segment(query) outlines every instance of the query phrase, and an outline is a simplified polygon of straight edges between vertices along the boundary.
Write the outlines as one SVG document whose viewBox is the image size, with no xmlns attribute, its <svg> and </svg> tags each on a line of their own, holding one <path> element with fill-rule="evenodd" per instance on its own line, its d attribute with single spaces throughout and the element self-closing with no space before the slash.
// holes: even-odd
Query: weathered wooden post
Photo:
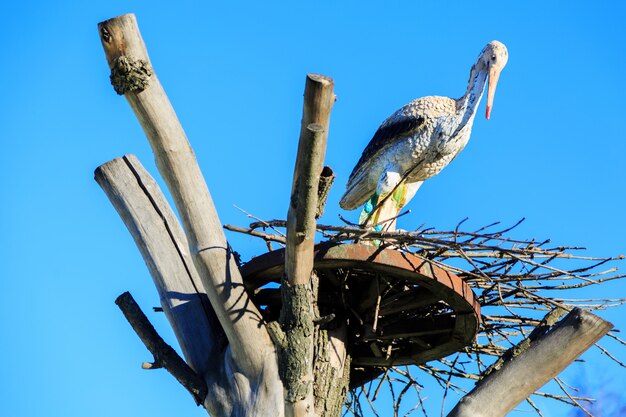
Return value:
<svg viewBox="0 0 626 417">
<path fill-rule="evenodd" d="M 313 347 L 314 319 L 311 277 L 313 270 L 313 249 L 316 229 L 315 224 L 315 214 L 317 206 L 317 188 L 325 154 L 330 112 L 334 99 L 332 80 L 316 76 L 308 76 L 305 91 L 305 102 L 309 101 L 313 106 L 304 107 L 300 139 L 294 172 L 292 191 L 288 213 L 287 244 L 285 263 L 286 279 L 282 282 L 283 300 L 280 323 L 284 332 L 284 346 L 279 350 L 280 368 L 286 390 L 285 404 L 286 416 L 311 416 L 315 414 L 313 391 Z"/>
<path fill-rule="evenodd" d="M 448 415 L 448 417 L 504 417 L 520 403 L 555 377 L 609 331 L 613 328 L 612 324 L 588 312 L 578 309 L 574 309 L 548 333 L 538 335 L 524 349 L 520 349 L 511 360 L 504 362 L 499 369 L 495 370 L 480 381 L 472 391 L 466 395 Z"/>
</svg>

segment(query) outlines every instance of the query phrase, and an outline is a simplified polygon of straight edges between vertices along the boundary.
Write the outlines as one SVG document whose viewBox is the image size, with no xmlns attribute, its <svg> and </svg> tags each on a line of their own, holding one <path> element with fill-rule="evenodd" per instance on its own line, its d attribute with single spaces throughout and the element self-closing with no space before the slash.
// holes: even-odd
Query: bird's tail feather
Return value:
<svg viewBox="0 0 626 417">
<path fill-rule="evenodd" d="M 368 182 L 363 170 L 361 170 L 349 180 L 346 191 L 342 197 L 339 204 L 344 209 L 349 210 L 353 210 L 367 202 L 369 198 L 371 198 L 372 194 L 375 190 L 375 185 L 373 186 Z"/>
</svg>

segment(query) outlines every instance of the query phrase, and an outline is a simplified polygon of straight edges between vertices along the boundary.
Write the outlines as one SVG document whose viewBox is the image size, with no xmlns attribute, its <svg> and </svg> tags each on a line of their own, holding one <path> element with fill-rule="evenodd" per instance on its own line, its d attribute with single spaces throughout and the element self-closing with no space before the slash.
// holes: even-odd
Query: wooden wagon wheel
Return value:
<svg viewBox="0 0 626 417">
<path fill-rule="evenodd" d="M 360 244 L 325 244 L 316 245 L 314 266 L 319 278 L 318 303 L 321 315 L 334 314 L 338 317 L 345 317 L 350 329 L 349 352 L 352 358 L 352 385 L 358 385 L 378 374 L 382 369 L 397 365 L 418 364 L 444 357 L 461 349 L 472 342 L 477 332 L 480 318 L 480 306 L 468 284 L 457 276 L 410 253 Z M 284 271 L 284 250 L 276 250 L 252 259 L 242 267 L 242 275 L 255 303 L 263 310 L 267 321 L 277 320 L 281 302 L 279 284 Z"/>
</svg>

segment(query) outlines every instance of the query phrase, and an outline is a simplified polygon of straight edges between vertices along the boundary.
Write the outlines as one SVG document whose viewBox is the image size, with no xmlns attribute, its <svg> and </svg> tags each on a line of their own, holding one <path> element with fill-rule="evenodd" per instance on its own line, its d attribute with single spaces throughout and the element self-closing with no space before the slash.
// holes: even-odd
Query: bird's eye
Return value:
<svg viewBox="0 0 626 417">
<path fill-rule="evenodd" d="M 496 59 L 496 55 L 494 53 L 491 57 L 491 61 L 494 61 L 494 63 Z"/>
</svg>

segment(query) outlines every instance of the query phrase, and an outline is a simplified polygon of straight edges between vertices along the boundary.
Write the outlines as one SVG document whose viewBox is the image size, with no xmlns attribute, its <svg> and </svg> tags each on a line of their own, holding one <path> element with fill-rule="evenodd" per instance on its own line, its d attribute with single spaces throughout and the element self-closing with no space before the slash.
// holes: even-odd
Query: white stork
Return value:
<svg viewBox="0 0 626 417">
<path fill-rule="evenodd" d="M 413 197 L 423 182 L 436 175 L 455 158 L 468 142 L 474 118 L 488 79 L 486 118 L 489 119 L 499 76 L 508 59 L 506 46 L 496 40 L 485 45 L 471 71 L 466 94 L 458 99 L 439 96 L 430 96 L 416 99 L 398 110 L 382 123 L 365 149 L 349 178 L 346 191 L 340 202 L 340 206 L 349 211 L 365 204 L 359 222 L 371 226 L 395 218 L 383 225 L 385 230 L 395 230 L 395 219 L 399 212 Z M 382 225 L 376 227 L 379 231 Z"/>
</svg>

